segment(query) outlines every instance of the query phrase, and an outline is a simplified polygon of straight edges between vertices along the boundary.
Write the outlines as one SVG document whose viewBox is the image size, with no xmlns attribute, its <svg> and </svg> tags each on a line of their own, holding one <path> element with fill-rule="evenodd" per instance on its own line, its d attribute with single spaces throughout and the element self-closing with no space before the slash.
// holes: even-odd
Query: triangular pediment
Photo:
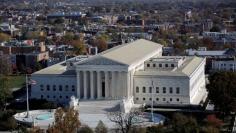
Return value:
<svg viewBox="0 0 236 133">
<path fill-rule="evenodd" d="M 101 56 L 95 56 L 97 57 L 92 57 L 78 63 L 77 65 L 116 65 L 125 66 L 125 64 L 115 61 L 112 60 Z"/>
</svg>

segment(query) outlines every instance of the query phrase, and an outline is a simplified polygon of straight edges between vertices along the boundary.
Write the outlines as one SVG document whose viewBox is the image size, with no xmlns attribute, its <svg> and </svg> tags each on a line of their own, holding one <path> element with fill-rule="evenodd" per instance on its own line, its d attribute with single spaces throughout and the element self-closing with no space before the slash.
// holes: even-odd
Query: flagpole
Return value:
<svg viewBox="0 0 236 133">
<path fill-rule="evenodd" d="M 27 114 L 26 116 L 28 119 L 29 115 L 29 104 L 28 97 L 29 99 L 28 90 L 28 82 L 27 73 L 26 76 L 26 95 L 27 109 Z"/>
</svg>

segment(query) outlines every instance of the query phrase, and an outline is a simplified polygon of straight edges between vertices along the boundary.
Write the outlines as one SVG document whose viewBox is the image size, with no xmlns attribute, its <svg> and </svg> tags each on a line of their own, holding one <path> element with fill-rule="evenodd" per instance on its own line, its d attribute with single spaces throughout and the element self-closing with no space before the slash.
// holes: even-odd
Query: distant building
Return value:
<svg viewBox="0 0 236 133">
<path fill-rule="evenodd" d="M 236 62 L 235 58 L 227 58 L 223 59 L 220 59 L 212 60 L 212 71 L 229 71 L 236 72 Z"/>
<path fill-rule="evenodd" d="M 202 24 L 203 28 L 202 26 L 203 30 L 203 32 L 207 31 L 211 31 L 210 30 L 213 26 L 213 21 L 211 19 L 207 19 L 203 21 Z"/>
<path fill-rule="evenodd" d="M 215 44 L 229 44 L 236 45 L 236 32 L 229 32 L 224 31 L 220 32 L 203 32 L 203 37 L 206 38 L 211 38 Z"/>
<path fill-rule="evenodd" d="M 47 67 L 47 61 L 49 58 L 49 52 L 45 50 L 47 49 L 43 43 L 41 43 L 37 45 L 30 45 L 21 43 L 17 44 L 19 42 L 14 42 L 10 43 L 7 43 L 0 46 L 0 50 L 4 55 L 8 55 L 10 57 L 13 69 L 13 71 L 21 71 L 27 68 L 29 68 L 33 70 L 36 69 L 36 65 L 40 64 L 41 66 L 41 68 L 43 68 Z"/>
<path fill-rule="evenodd" d="M 236 49 L 231 48 L 229 49 L 217 51 L 216 50 L 214 51 L 209 51 L 205 49 L 202 48 L 201 50 L 187 50 L 187 55 L 191 56 L 195 56 L 204 57 L 206 58 L 206 72 L 208 72 L 212 70 L 212 69 L 217 70 L 215 69 L 216 67 L 214 63 L 213 65 L 213 61 L 219 60 L 223 60 L 222 61 L 226 59 L 226 60 L 230 58 L 232 58 L 236 56 Z"/>
<path fill-rule="evenodd" d="M 1 25 L 0 23 L 0 31 L 4 33 L 8 34 L 12 36 L 15 36 L 19 34 L 20 30 L 19 29 L 15 27 L 15 25 L 10 24 L 6 23 L 2 23 Z"/>
</svg>

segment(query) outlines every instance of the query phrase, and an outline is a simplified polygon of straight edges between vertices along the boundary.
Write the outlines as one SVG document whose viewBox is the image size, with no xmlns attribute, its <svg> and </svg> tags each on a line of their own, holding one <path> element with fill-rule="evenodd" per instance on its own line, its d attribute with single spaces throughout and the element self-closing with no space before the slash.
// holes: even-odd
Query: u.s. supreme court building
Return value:
<svg viewBox="0 0 236 133">
<path fill-rule="evenodd" d="M 31 98 L 44 99 L 61 103 L 68 103 L 72 95 L 82 100 L 107 100 L 129 98 L 133 98 L 134 103 L 141 104 L 143 103 L 150 104 L 153 99 L 154 104 L 167 105 L 198 105 L 206 99 L 207 93 L 205 86 L 205 75 L 204 71 L 205 65 L 205 59 L 203 58 L 192 56 L 162 56 L 162 45 L 146 40 L 141 39 L 130 43 L 117 46 L 111 49 L 105 51 L 97 55 L 91 56 L 79 56 L 63 62 L 54 65 L 36 72 L 32 74 L 32 79 L 36 81 L 37 85 L 32 85 L 31 94 Z"/>
</svg>

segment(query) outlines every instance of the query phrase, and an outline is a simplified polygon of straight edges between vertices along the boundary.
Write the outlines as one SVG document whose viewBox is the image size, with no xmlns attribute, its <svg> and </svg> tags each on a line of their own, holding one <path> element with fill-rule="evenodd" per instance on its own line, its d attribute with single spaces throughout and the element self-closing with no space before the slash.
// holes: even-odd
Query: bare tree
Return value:
<svg viewBox="0 0 236 133">
<path fill-rule="evenodd" d="M 111 121 L 117 124 L 119 131 L 120 129 L 122 133 L 127 133 L 131 130 L 133 126 L 143 122 L 141 118 L 139 117 L 141 114 L 141 110 L 139 109 L 134 109 L 132 110 L 128 113 L 124 113 L 119 111 L 115 112 L 111 112 L 107 115 L 110 121 Z"/>
</svg>

